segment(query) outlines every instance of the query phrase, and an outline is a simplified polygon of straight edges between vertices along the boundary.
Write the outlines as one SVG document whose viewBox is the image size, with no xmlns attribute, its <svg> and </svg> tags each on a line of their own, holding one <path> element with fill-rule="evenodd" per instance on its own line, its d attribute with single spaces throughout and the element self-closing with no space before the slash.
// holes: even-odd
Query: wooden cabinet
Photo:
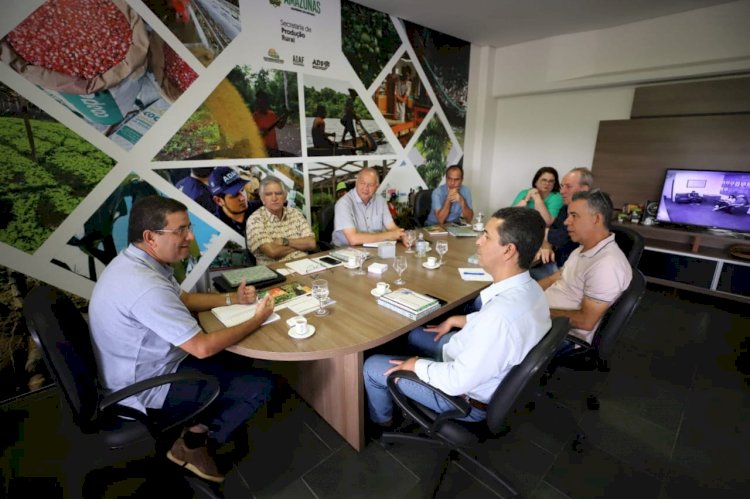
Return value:
<svg viewBox="0 0 750 499">
<path fill-rule="evenodd" d="M 735 244 L 750 244 L 750 240 L 744 240 L 715 234 L 655 226 L 645 226 L 637 224 L 624 223 L 616 224 L 638 231 L 645 238 L 645 248 L 639 267 L 649 282 L 750 303 L 750 261 L 742 260 L 730 256 L 728 248 Z"/>
</svg>

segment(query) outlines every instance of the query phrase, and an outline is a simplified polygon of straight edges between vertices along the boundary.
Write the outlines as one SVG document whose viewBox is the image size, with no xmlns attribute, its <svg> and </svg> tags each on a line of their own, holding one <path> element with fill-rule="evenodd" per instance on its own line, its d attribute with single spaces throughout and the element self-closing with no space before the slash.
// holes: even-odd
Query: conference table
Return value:
<svg viewBox="0 0 750 499">
<path fill-rule="evenodd" d="M 300 340 L 289 336 L 286 320 L 294 315 L 290 309 L 279 310 L 281 319 L 263 326 L 227 350 L 240 355 L 273 361 L 272 370 L 283 374 L 299 395 L 357 451 L 364 447 L 364 428 L 365 400 L 362 371 L 364 352 L 384 344 L 422 324 L 435 323 L 435 319 L 450 310 L 474 298 L 489 282 L 463 280 L 457 269 L 475 266 L 467 262 L 468 257 L 476 252 L 475 237 L 433 236 L 431 250 L 427 256 L 437 256 L 434 242 L 442 238 L 448 241 L 449 249 L 440 268 L 432 270 L 422 267 L 426 260 L 406 251 L 401 243 L 396 246 L 396 255 L 407 255 L 408 268 L 402 274 L 406 282 L 401 286 L 393 285 L 398 275 L 392 268 L 392 258 L 385 259 L 377 257 L 377 249 L 368 249 L 372 257 L 365 262 L 364 269 L 374 262 L 388 263 L 388 270 L 382 274 L 355 275 L 354 271 L 338 266 L 310 275 L 290 274 L 286 281 L 310 285 L 313 279 L 327 279 L 331 298 L 335 303 L 327 307 L 329 314 L 321 318 L 310 312 L 306 317 L 316 329 L 314 336 Z M 429 294 L 446 302 L 441 308 L 417 321 L 413 321 L 378 304 L 371 291 L 379 281 L 389 282 L 392 290 L 401 287 Z M 224 327 L 209 310 L 199 314 L 199 321 L 207 333 Z M 278 269 L 283 263 L 270 266 Z"/>
</svg>

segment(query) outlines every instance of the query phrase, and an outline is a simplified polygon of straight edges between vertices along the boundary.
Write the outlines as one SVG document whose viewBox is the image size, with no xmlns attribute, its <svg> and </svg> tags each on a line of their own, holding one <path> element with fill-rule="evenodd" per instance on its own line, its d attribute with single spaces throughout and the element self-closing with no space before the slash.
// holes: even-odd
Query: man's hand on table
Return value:
<svg viewBox="0 0 750 499">
<path fill-rule="evenodd" d="M 273 312 L 274 306 L 274 300 L 270 293 L 258 300 L 255 311 L 255 317 L 261 318 L 261 323 L 265 321 Z"/>
<path fill-rule="evenodd" d="M 257 294 L 256 290 L 253 285 L 248 286 L 244 278 L 241 283 L 237 289 L 237 304 L 250 304 L 254 303 L 257 299 Z"/>
</svg>

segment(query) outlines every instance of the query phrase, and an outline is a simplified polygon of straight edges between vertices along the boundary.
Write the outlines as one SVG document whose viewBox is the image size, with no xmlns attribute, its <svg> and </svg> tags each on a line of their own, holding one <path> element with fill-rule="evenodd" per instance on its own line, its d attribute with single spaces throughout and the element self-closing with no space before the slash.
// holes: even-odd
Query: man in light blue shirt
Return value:
<svg viewBox="0 0 750 499">
<path fill-rule="evenodd" d="M 256 330 L 273 311 L 273 299 L 267 297 L 257 302 L 254 317 L 236 326 L 222 329 L 206 334 L 191 313 L 236 303 L 249 304 L 256 301 L 255 288 L 241 284 L 236 293 L 184 293 L 175 279 L 170 265 L 188 257 L 191 243 L 195 240 L 186 207 L 178 201 L 158 196 L 148 196 L 138 200 L 132 208 L 128 228 L 129 246 L 106 267 L 94 289 L 89 308 L 91 334 L 101 382 L 108 393 L 159 375 L 177 372 L 199 372 L 215 376 L 221 385 L 220 397 L 177 440 L 167 454 L 168 458 L 206 480 L 220 482 L 224 479 L 208 449 L 208 437 L 222 444 L 268 399 L 274 379 L 269 373 L 248 366 L 223 351 Z M 172 383 L 140 392 L 120 403 L 145 413 L 158 409 L 168 418 L 171 412 L 180 412 L 181 404 L 193 404 L 203 398 L 201 383 Z"/>
<path fill-rule="evenodd" d="M 446 171 L 446 183 L 433 190 L 431 207 L 430 212 L 426 220 L 426 225 L 432 225 L 457 222 L 462 218 L 470 223 L 474 216 L 471 194 L 469 189 L 462 185 L 463 179 L 463 169 L 457 165 L 452 165 Z"/>
<path fill-rule="evenodd" d="M 528 269 L 544 236 L 545 223 L 537 211 L 513 207 L 498 210 L 486 225 L 483 234 L 476 242 L 480 265 L 493 277 L 493 284 L 481 292 L 483 305 L 480 311 L 464 316 L 452 316 L 439 325 L 414 329 L 408 339 L 413 346 L 421 347 L 427 358 L 381 355 L 368 357 L 363 369 L 370 418 L 375 423 L 388 428 L 392 423 L 392 400 L 387 388 L 387 375 L 397 370 L 414 371 L 420 379 L 452 396 L 465 396 L 473 408 L 465 420 L 478 421 L 486 418 L 486 405 L 497 387 L 512 368 L 520 363 L 551 327 L 550 310 L 542 288 L 529 276 Z M 436 397 L 432 391 L 413 382 L 401 378 L 398 385 L 405 395 L 440 413 L 451 408 L 443 399 Z M 461 328 L 446 341 L 442 340 L 456 328 Z"/>
<path fill-rule="evenodd" d="M 372 168 L 366 167 L 359 172 L 356 179 L 355 189 L 349 191 L 337 201 L 335 207 L 333 241 L 335 246 L 354 246 L 383 241 L 397 241 L 402 238 L 404 230 L 397 226 L 393 220 L 385 200 L 376 194 L 379 184 L 378 172 Z"/>
</svg>

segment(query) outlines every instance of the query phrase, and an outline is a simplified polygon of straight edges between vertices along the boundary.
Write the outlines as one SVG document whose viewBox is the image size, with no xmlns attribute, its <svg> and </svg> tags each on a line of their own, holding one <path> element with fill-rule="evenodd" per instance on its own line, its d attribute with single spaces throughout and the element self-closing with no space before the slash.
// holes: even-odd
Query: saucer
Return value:
<svg viewBox="0 0 750 499">
<path fill-rule="evenodd" d="M 389 289 L 388 291 L 381 293 L 376 290 L 378 289 L 373 288 L 370 292 L 371 295 L 376 297 L 380 297 L 389 292 L 391 291 Z"/>
<path fill-rule="evenodd" d="M 344 263 L 343 266 L 348 269 L 350 270 L 354 270 L 358 268 L 359 267 L 357 264 L 351 265 L 347 264 L 349 263 Z"/>
<path fill-rule="evenodd" d="M 440 263 L 438 262 L 433 266 L 428 265 L 428 263 L 427 262 L 423 262 L 422 265 L 424 268 L 432 270 L 440 268 Z"/>
<path fill-rule="evenodd" d="M 307 338 L 311 336 L 315 333 L 316 328 L 312 325 L 308 324 L 307 331 L 308 332 L 303 335 L 298 335 L 295 333 L 293 328 L 288 331 L 288 335 L 293 338 L 296 339 L 303 339 Z"/>
</svg>

